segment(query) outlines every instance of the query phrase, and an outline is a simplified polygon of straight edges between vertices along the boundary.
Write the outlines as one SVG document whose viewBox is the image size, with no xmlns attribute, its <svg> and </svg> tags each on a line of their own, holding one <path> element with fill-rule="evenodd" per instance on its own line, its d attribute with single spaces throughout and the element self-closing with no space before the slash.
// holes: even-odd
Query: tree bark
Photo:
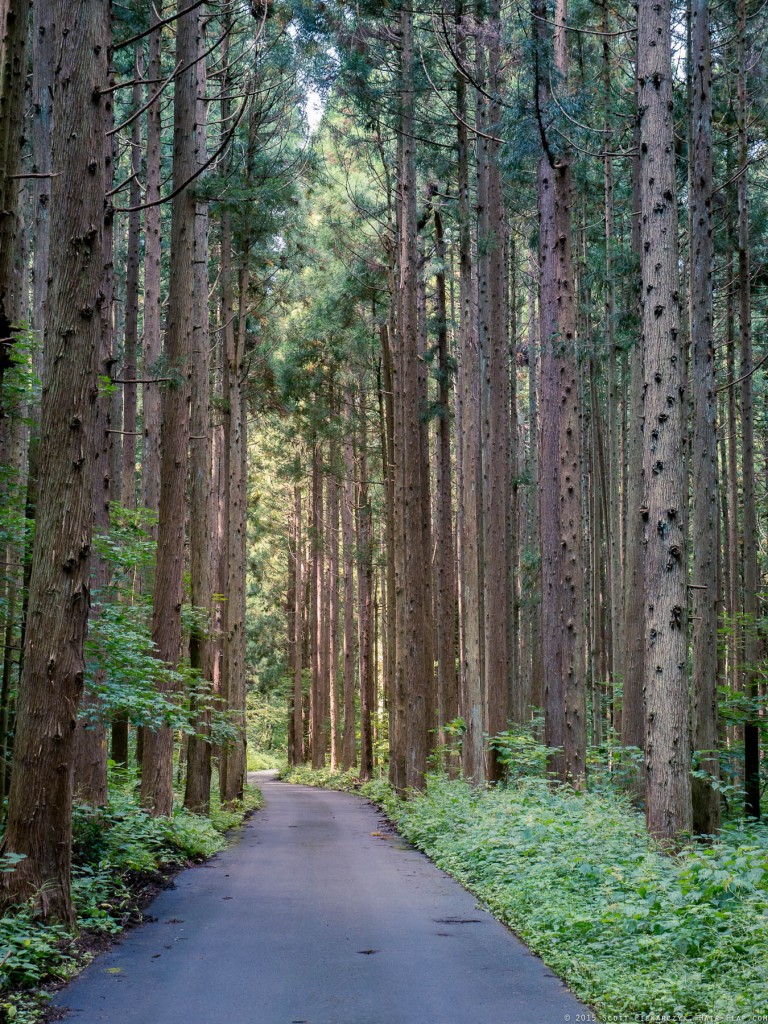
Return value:
<svg viewBox="0 0 768 1024">
<path fill-rule="evenodd" d="M 640 513 L 645 521 L 644 591 L 646 817 L 649 829 L 659 839 L 673 840 L 691 827 L 689 716 L 687 665 L 687 587 L 685 550 L 683 433 L 684 421 L 684 367 L 679 335 L 680 320 L 672 76 L 670 8 L 669 0 L 641 0 L 638 10 L 638 106 L 640 118 L 641 263 L 641 327 L 644 362 L 643 447 L 644 504 Z"/>
<path fill-rule="evenodd" d="M 445 747 L 449 739 L 444 727 L 459 715 L 458 682 L 456 667 L 456 607 L 457 603 L 453 509 L 451 441 L 451 370 L 449 362 L 446 290 L 446 253 L 441 210 L 434 210 L 435 250 L 438 266 L 435 278 L 435 308 L 437 320 L 438 378 L 437 460 L 435 499 L 436 506 L 435 567 L 435 585 L 437 632 L 438 736 L 440 746 Z"/>
<path fill-rule="evenodd" d="M 75 925 L 70 889 L 73 741 L 84 670 L 83 644 L 87 626 L 93 489 L 92 485 L 102 274 L 102 247 L 105 183 L 103 143 L 108 37 L 108 9 L 100 0 L 86 0 L 75 6 L 64 0 L 52 0 L 50 7 L 57 40 L 68 38 L 67 46 L 59 46 L 53 91 L 54 116 L 53 143 L 56 177 L 52 178 L 50 277 L 45 345 L 50 354 L 42 403 L 40 472 L 47 485 L 38 500 L 23 678 L 20 682 L 14 754 L 15 765 L 2 853 L 25 855 L 13 872 L 2 875 L 3 903 L 8 906 L 34 897 L 42 918 Z"/>
<path fill-rule="evenodd" d="M 190 520 L 189 544 L 191 603 L 199 615 L 190 637 L 190 666 L 200 673 L 199 682 L 203 697 L 202 703 L 192 694 L 191 704 L 193 732 L 187 740 L 187 771 L 184 805 L 195 813 L 207 813 L 209 809 L 212 768 L 211 761 L 210 711 L 205 700 L 213 685 L 215 649 L 212 636 L 214 579 L 217 570 L 214 536 L 214 516 L 212 484 L 212 442 L 209 301 L 208 205 L 198 199 L 195 212 L 194 302 L 190 365 L 191 384 Z M 198 168 L 206 161 L 206 130 L 207 114 L 205 101 L 206 73 L 204 58 L 197 61 L 197 106 L 195 142 L 195 161 Z M 205 48 L 205 34 L 201 23 L 198 32 L 198 54 L 201 59 Z"/>
<path fill-rule="evenodd" d="M 402 444 L 404 579 L 401 593 L 403 626 L 403 675 L 406 691 L 406 787 L 422 789 L 427 765 L 427 725 L 433 667 L 428 658 L 432 645 L 428 640 L 427 590 L 424 577 L 424 490 L 422 478 L 422 444 L 419 394 L 418 323 L 417 301 L 419 268 L 417 234 L 415 144 L 414 118 L 415 102 L 414 81 L 415 59 L 412 11 L 404 9 L 400 15 L 400 83 L 401 97 L 398 171 L 400 208 L 399 225 L 399 324 L 402 376 Z"/>
<path fill-rule="evenodd" d="M 745 814 L 760 819 L 761 795 L 760 770 L 760 734 L 757 705 L 759 697 L 758 666 L 761 650 L 758 622 L 759 608 L 758 592 L 757 525 L 755 486 L 752 319 L 751 299 L 748 170 L 750 157 L 749 150 L 747 96 L 747 17 L 745 0 L 739 0 L 737 9 L 738 27 L 738 145 L 738 252 L 740 381 L 739 390 L 742 443 L 743 533 L 743 684 L 751 709 L 744 726 Z"/>
<path fill-rule="evenodd" d="M 715 779 L 719 777 L 717 697 L 718 653 L 717 646 L 719 534 L 715 372 L 713 338 L 713 265 L 714 257 L 712 203 L 713 175 L 712 130 L 712 81 L 709 0 L 693 0 L 690 59 L 692 108 L 691 193 L 691 379 L 693 394 L 693 507 L 692 530 L 693 561 L 692 622 L 692 718 L 694 750 L 701 751 L 699 767 Z M 720 829 L 720 796 L 707 780 L 692 778 L 693 827 L 696 832 L 711 835 Z"/>
<path fill-rule="evenodd" d="M 457 181 L 458 185 L 460 344 L 459 390 L 461 407 L 461 433 L 459 439 L 461 470 L 460 512 L 461 520 L 460 614 L 463 632 L 463 649 L 460 682 L 460 707 L 465 729 L 462 739 L 462 756 L 464 776 L 477 784 L 486 778 L 484 703 L 482 543 L 482 489 L 480 439 L 480 360 L 478 336 L 474 318 L 471 222 L 470 218 L 469 149 L 466 122 L 466 81 L 458 71 L 456 78 L 457 132 Z M 463 3 L 458 0 L 455 11 L 457 44 L 460 53 L 465 53 Z"/>
<path fill-rule="evenodd" d="M 185 514 L 188 461 L 190 398 L 188 378 L 194 319 L 195 192 L 187 186 L 172 200 L 172 216 L 168 313 L 165 352 L 170 374 L 178 380 L 162 392 L 160 493 L 157 556 L 152 627 L 156 657 L 174 668 L 179 660 L 182 631 L 181 616 L 185 559 Z M 182 13 L 187 5 L 185 0 L 178 0 L 176 28 L 176 61 L 182 68 L 175 82 L 173 176 L 175 187 L 189 180 L 196 169 L 195 139 L 197 115 L 198 12 Z M 155 815 L 171 815 L 173 808 L 173 732 L 166 725 L 155 731 L 145 730 L 142 757 L 141 802 Z"/>
<path fill-rule="evenodd" d="M 360 779 L 370 779 L 373 772 L 373 740 L 372 719 L 375 709 L 373 646 L 372 575 L 372 531 L 368 476 L 366 406 L 364 391 L 360 390 L 358 401 L 359 442 L 356 461 L 358 466 L 356 514 L 357 542 L 357 579 L 358 613 L 360 710 L 361 749 L 360 754 Z"/>
<path fill-rule="evenodd" d="M 351 770 L 356 764 L 355 662 L 355 618 L 354 611 L 355 595 L 354 568 L 356 559 L 354 528 L 354 479 L 355 471 L 352 438 L 352 398 L 348 389 L 344 397 L 345 431 L 343 447 L 344 469 L 341 514 L 344 578 L 343 676 L 343 702 L 344 708 L 343 753 L 342 763 L 345 770 Z M 395 711 L 391 707 L 390 712 L 391 730 Z"/>
<path fill-rule="evenodd" d="M 7 463 L 10 431 L 3 402 L 3 384 L 5 372 L 12 364 L 12 351 L 15 339 L 14 332 L 20 321 L 20 310 L 22 266 L 18 237 L 20 225 L 19 190 L 19 175 L 23 140 L 25 86 L 27 74 L 27 43 L 30 0 L 12 0 L 1 10 L 2 56 L 0 63 L 0 456 Z"/>
<path fill-rule="evenodd" d="M 537 3 L 537 98 L 544 150 L 538 172 L 541 277 L 540 284 L 541 402 L 540 485 L 541 517 L 543 657 L 545 687 L 545 743 L 559 751 L 552 757 L 552 769 L 558 778 L 579 787 L 584 784 L 586 748 L 583 611 L 584 607 L 581 525 L 581 482 L 578 372 L 576 358 L 576 315 L 573 261 L 571 246 L 571 176 L 568 155 L 553 150 L 544 119 L 550 98 L 544 61 L 546 56 L 546 7 Z M 554 64 L 562 82 L 567 83 L 568 72 L 565 1 L 557 0 L 553 38 Z"/>
</svg>

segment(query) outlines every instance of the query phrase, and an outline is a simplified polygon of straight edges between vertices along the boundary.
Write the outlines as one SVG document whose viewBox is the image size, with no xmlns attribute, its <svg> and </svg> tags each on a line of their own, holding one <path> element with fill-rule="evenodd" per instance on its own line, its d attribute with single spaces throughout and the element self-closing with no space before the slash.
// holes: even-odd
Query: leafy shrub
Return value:
<svg viewBox="0 0 768 1024">
<path fill-rule="evenodd" d="M 768 829 L 758 824 L 728 824 L 715 844 L 691 844 L 674 858 L 661 853 L 647 834 L 644 821 L 627 797 L 601 784 L 598 792 L 580 793 L 549 785 L 545 779 L 518 777 L 513 786 L 484 789 L 438 775 L 429 777 L 426 791 L 403 801 L 382 781 L 364 784 L 360 791 L 384 808 L 406 838 L 478 896 L 568 982 L 577 995 L 613 1021 L 665 1019 L 680 1023 L 704 1019 L 752 1021 L 764 1014 L 768 1003 Z M 350 777 L 298 768 L 287 777 L 302 782 L 353 788 Z"/>
<path fill-rule="evenodd" d="M 111 787 L 108 806 L 100 809 L 77 803 L 73 810 L 73 899 L 80 929 L 115 935 L 137 914 L 136 882 L 157 876 L 161 870 L 193 860 L 206 859 L 227 846 L 223 834 L 241 822 L 246 812 L 262 803 L 258 790 L 247 789 L 245 800 L 232 808 L 213 807 L 209 819 L 176 807 L 171 818 L 154 818 L 138 805 L 128 773 L 114 772 L 114 780 L 123 784 Z M 75 946 L 73 937 L 58 925 L 45 925 L 36 917 L 32 902 L 0 918 L 0 1010 L 4 1018 L 24 1024 L 38 1019 L 46 1004 L 35 988 L 48 980 L 70 977 L 83 961 Z M 0 859 L 0 871 L 14 869 L 8 857 Z"/>
</svg>

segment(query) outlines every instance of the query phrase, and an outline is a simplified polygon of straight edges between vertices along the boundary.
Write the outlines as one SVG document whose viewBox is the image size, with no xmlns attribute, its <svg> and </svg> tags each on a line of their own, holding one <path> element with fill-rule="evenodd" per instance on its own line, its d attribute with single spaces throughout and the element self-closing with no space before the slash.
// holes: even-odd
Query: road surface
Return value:
<svg viewBox="0 0 768 1024">
<path fill-rule="evenodd" d="M 545 966 L 453 880 L 387 828 L 375 807 L 353 795 L 295 786 L 259 778 L 267 805 L 247 823 L 238 842 L 209 862 L 180 873 L 174 889 L 163 892 L 147 910 L 156 919 L 129 932 L 114 949 L 98 957 L 80 977 L 56 995 L 55 1004 L 70 1011 L 65 1019 L 75 1024 L 559 1024 L 595 1019 Z"/>
</svg>

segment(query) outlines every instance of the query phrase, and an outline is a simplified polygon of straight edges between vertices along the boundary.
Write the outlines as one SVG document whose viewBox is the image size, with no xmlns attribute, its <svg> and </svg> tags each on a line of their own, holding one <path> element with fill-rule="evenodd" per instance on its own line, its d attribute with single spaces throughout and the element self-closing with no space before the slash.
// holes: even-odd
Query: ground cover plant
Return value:
<svg viewBox="0 0 768 1024">
<path fill-rule="evenodd" d="M 207 859 L 227 846 L 226 833 L 241 823 L 248 814 L 262 803 L 259 791 L 249 786 L 244 801 L 228 809 L 214 802 L 210 817 L 196 815 L 177 805 L 171 817 L 153 817 L 139 806 L 131 779 L 110 787 L 109 805 L 100 809 L 76 803 L 73 824 L 73 893 L 80 935 L 75 938 L 61 926 L 40 921 L 31 902 L 0 918 L 0 1019 L 24 1024 L 39 1019 L 47 1009 L 47 986 L 75 975 L 112 936 L 141 920 L 142 907 L 159 889 L 169 884 L 173 872 L 187 864 Z M 0 870 L 13 870 L 13 859 L 0 858 Z"/>
<path fill-rule="evenodd" d="M 401 801 L 383 780 L 359 785 L 355 776 L 299 768 L 286 777 L 291 781 L 359 791 L 381 805 L 408 840 L 461 882 L 541 956 L 604 1021 L 755 1022 L 768 1013 L 768 828 L 754 823 L 728 823 L 714 843 L 690 842 L 672 857 L 660 851 L 646 831 L 643 817 L 623 794 L 601 781 L 596 792 L 579 793 L 534 776 L 516 777 L 513 785 L 480 788 L 434 773 L 424 792 Z"/>
</svg>

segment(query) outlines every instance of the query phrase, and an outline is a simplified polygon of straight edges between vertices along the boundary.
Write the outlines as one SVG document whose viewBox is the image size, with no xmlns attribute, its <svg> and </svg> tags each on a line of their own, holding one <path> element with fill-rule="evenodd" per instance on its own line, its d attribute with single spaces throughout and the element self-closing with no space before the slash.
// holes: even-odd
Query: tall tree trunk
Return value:
<svg viewBox="0 0 768 1024">
<path fill-rule="evenodd" d="M 432 646 L 428 639 L 427 589 L 424 577 L 424 489 L 422 479 L 422 438 L 419 395 L 418 320 L 417 305 L 419 268 L 417 234 L 415 141 L 414 119 L 415 103 L 414 79 L 415 61 L 412 11 L 403 9 L 400 15 L 400 82 L 401 96 L 398 173 L 400 206 L 399 229 L 399 328 L 402 375 L 399 382 L 402 390 L 402 448 L 404 576 L 401 594 L 404 638 L 403 671 L 406 693 L 406 787 L 423 788 L 427 761 L 427 727 L 433 665 L 428 659 Z"/>
<path fill-rule="evenodd" d="M 343 742 L 343 768 L 349 771 L 356 763 L 355 665 L 355 632 L 354 605 L 355 595 L 354 572 L 356 553 L 354 530 L 354 480 L 355 470 L 352 437 L 353 430 L 351 393 L 347 390 L 344 397 L 345 429 L 343 451 L 344 469 L 341 514 L 344 578 L 343 676 L 343 695 L 344 717 Z M 390 708 L 390 731 L 395 710 Z"/>
<path fill-rule="evenodd" d="M 106 730 L 97 693 L 106 678 L 106 666 L 100 665 L 90 686 L 84 692 L 75 736 L 74 771 L 74 792 L 78 799 L 92 806 L 104 806 L 107 801 L 107 753 Z M 108 535 L 110 524 L 110 503 L 113 499 L 114 481 L 112 416 L 112 395 L 101 393 L 96 400 L 96 423 L 93 468 L 93 527 L 95 536 Z M 100 332 L 98 371 L 102 378 L 112 375 L 114 342 L 113 321 L 114 274 L 114 250 L 113 213 L 110 205 L 105 210 L 102 246 L 103 276 L 101 292 L 102 300 L 99 312 Z M 95 551 L 92 555 L 91 590 L 97 597 L 90 610 L 90 623 L 97 618 L 109 584 L 110 572 L 106 559 Z M 109 133 L 114 124 L 112 104 L 108 101 L 105 105 L 105 146 L 104 151 L 105 183 L 108 190 L 113 186 L 115 146 L 114 138 Z"/>
<path fill-rule="evenodd" d="M 197 813 L 207 813 L 210 805 L 211 773 L 210 710 L 207 705 L 207 696 L 212 687 L 215 649 L 211 633 L 214 610 L 213 599 L 217 552 L 214 541 L 214 516 L 212 482 L 212 440 L 208 261 L 208 208 L 205 200 L 196 202 L 195 224 L 194 305 L 190 363 L 191 386 L 190 451 L 190 532 L 189 544 L 191 603 L 199 615 L 190 637 L 190 666 L 200 673 L 201 700 L 192 694 L 191 706 L 194 731 L 187 740 L 187 774 L 184 803 L 187 808 Z M 204 54 L 205 33 L 201 24 L 198 37 L 199 57 L 197 64 L 197 122 L 195 140 L 195 157 L 197 168 L 205 164 L 207 114 L 205 102 L 206 74 Z"/>
<path fill-rule="evenodd" d="M 478 136 L 477 172 L 478 176 L 478 322 L 481 359 L 482 471 L 484 626 L 484 685 L 487 713 L 485 728 L 491 737 L 506 729 L 509 712 L 509 666 L 512 659 L 509 647 L 509 547 L 507 506 L 512 492 L 509 461 L 510 421 L 509 350 L 507 326 L 506 231 L 498 143 L 492 140 L 498 130 L 501 108 L 498 100 L 501 53 L 501 31 L 500 3 L 491 0 L 488 20 L 484 27 L 485 40 L 477 39 L 478 72 L 491 98 L 478 99 L 478 126 L 491 138 Z M 501 778 L 503 768 L 492 748 L 488 760 L 488 775 L 493 781 Z"/>
<path fill-rule="evenodd" d="M 370 779 L 373 771 L 373 742 L 372 719 L 375 709 L 373 645 L 372 576 L 372 532 L 368 477 L 366 404 L 364 391 L 360 389 L 358 403 L 359 443 L 357 454 L 358 475 L 357 488 L 357 574 L 360 700 L 360 728 L 361 736 L 360 779 Z"/>
<path fill-rule="evenodd" d="M 552 757 L 552 768 L 558 778 L 580 787 L 584 783 L 586 746 L 583 606 L 583 563 L 581 533 L 581 482 L 578 373 L 576 359 L 576 315 L 573 260 L 571 246 L 571 174 L 567 153 L 552 150 L 552 140 L 547 137 L 548 71 L 544 63 L 546 55 L 546 6 L 536 2 L 537 99 L 544 152 L 539 163 L 540 266 L 541 422 L 540 462 L 543 654 L 545 681 L 545 738 L 547 745 L 561 751 Z M 562 84 L 568 80 L 565 0 L 557 0 L 553 38 L 554 64 Z"/>
<path fill-rule="evenodd" d="M 760 658 L 757 544 L 758 540 L 755 487 L 752 320 L 751 299 L 748 176 L 749 156 L 747 93 L 747 25 L 746 0 L 738 0 L 738 172 L 738 251 L 740 378 L 739 390 L 742 443 L 743 533 L 744 689 L 752 709 L 744 725 L 745 812 L 749 817 L 759 818 L 761 801 L 760 768 L 760 736 L 756 705 L 759 698 L 758 663 Z"/>
<path fill-rule="evenodd" d="M 434 212 L 435 240 L 435 252 L 438 268 L 435 278 L 435 307 L 437 320 L 438 376 L 438 400 L 440 412 L 437 422 L 437 466 L 435 496 L 436 509 L 435 566 L 435 586 L 437 630 L 438 736 L 441 747 L 449 742 L 444 726 L 457 718 L 459 713 L 458 682 L 456 667 L 456 606 L 457 600 L 453 517 L 450 396 L 451 370 L 449 361 L 445 263 L 446 253 L 441 211 L 436 208 Z"/>
<path fill-rule="evenodd" d="M 672 840 L 691 826 L 689 711 L 687 668 L 687 586 L 685 553 L 683 432 L 684 424 L 684 367 L 679 335 L 680 315 L 677 232 L 670 9 L 669 0 L 641 0 L 638 10 L 638 98 L 640 122 L 641 245 L 641 327 L 644 362 L 643 455 L 644 504 L 640 512 L 645 522 L 644 595 L 646 737 L 646 818 L 650 831 L 659 838 Z"/>
<path fill-rule="evenodd" d="M 160 197 L 162 112 L 160 99 L 147 108 L 147 141 L 145 202 L 147 206 L 145 217 L 143 329 L 142 359 L 144 380 L 150 380 L 161 357 L 161 310 L 160 299 L 161 277 L 161 207 L 157 203 Z M 161 398 L 160 384 L 145 382 L 142 386 L 142 420 L 143 436 L 142 459 L 142 502 L 145 507 L 156 512 L 159 508 L 160 486 L 160 460 Z M 162 29 L 158 27 L 149 35 L 149 59 L 147 68 L 148 90 L 151 96 L 157 87 L 154 83 L 162 80 Z M 150 13 L 150 25 L 157 25 L 159 17 L 153 4 Z"/>
<path fill-rule="evenodd" d="M 644 356 L 643 346 L 639 338 L 631 348 L 627 408 L 626 540 L 624 545 L 626 554 L 623 581 L 623 610 L 622 633 L 623 655 L 620 669 L 623 682 L 621 745 L 642 749 L 645 743 L 644 676 L 644 565 L 643 544 L 644 524 L 641 509 L 643 505 L 643 402 Z M 639 124 L 636 128 L 636 152 L 632 159 L 632 196 L 631 247 L 639 265 L 641 245 Z M 639 288 L 636 293 L 639 313 L 640 294 Z"/>
<path fill-rule="evenodd" d="M 327 495 L 328 577 L 328 665 L 331 769 L 337 770 L 342 763 L 341 748 L 341 721 L 338 684 L 339 596 L 339 496 L 340 488 L 337 473 L 337 445 L 333 440 L 330 445 L 330 472 L 326 481 Z"/>
<path fill-rule="evenodd" d="M 73 740 L 84 671 L 83 647 L 89 607 L 89 578 L 92 523 L 92 454 L 94 449 L 96 378 L 100 329 L 105 171 L 103 159 L 105 92 L 107 82 L 108 10 L 101 0 L 85 0 L 74 7 L 66 0 L 50 0 L 57 41 L 67 38 L 67 46 L 59 45 L 53 92 L 54 115 L 53 152 L 56 161 L 52 180 L 50 278 L 45 344 L 50 354 L 42 403 L 40 471 L 47 487 L 39 495 L 30 591 L 24 671 L 19 690 L 14 754 L 16 767 L 11 784 L 8 819 L 1 852 L 24 855 L 14 871 L 2 875 L 3 903 L 13 905 L 34 897 L 43 918 L 75 925 L 70 889 Z"/>
<path fill-rule="evenodd" d="M 538 557 L 541 549 L 539 500 L 540 484 L 539 461 L 540 428 L 539 419 L 539 383 L 540 347 L 538 340 L 536 259 L 532 250 L 529 257 L 529 283 L 528 303 L 529 317 L 528 340 L 529 397 L 530 503 L 529 525 L 527 536 L 529 556 Z M 534 567 L 532 584 L 529 589 L 531 667 L 530 704 L 537 710 L 544 707 L 544 683 L 542 637 L 541 567 L 539 562 Z"/>
<path fill-rule="evenodd" d="M 459 440 L 462 485 L 459 498 L 461 521 L 460 613 L 463 632 L 463 651 L 460 681 L 460 709 L 465 727 L 462 743 L 463 770 L 466 778 L 479 783 L 486 778 L 484 739 L 483 645 L 484 639 L 482 604 L 482 490 L 480 440 L 481 426 L 479 342 L 474 317 L 471 221 L 470 217 L 469 148 L 466 124 L 466 81 L 458 70 L 456 79 L 457 131 L 457 162 L 459 242 L 460 363 L 459 382 L 461 429 Z M 466 28 L 462 0 L 457 0 L 455 11 L 457 44 L 460 54 L 465 52 L 464 32 Z"/>
<path fill-rule="evenodd" d="M 157 657 L 170 666 L 178 665 L 182 632 L 181 615 L 185 558 L 185 513 L 189 434 L 189 404 L 188 363 L 192 342 L 194 307 L 195 214 L 196 204 L 193 188 L 185 187 L 172 200 L 172 218 L 168 314 L 165 351 L 169 372 L 179 377 L 178 383 L 164 390 L 162 402 L 160 491 L 157 556 L 152 631 Z M 176 189 L 189 180 L 196 170 L 195 139 L 197 113 L 198 12 L 185 12 L 186 0 L 178 0 L 176 28 L 176 63 L 182 67 L 175 84 L 174 117 L 173 183 Z M 141 802 L 155 815 L 171 815 L 173 807 L 173 732 L 166 725 L 154 731 L 145 730 L 142 757 Z"/>
<path fill-rule="evenodd" d="M 303 740 L 303 723 L 302 719 L 303 705 L 303 681 L 302 670 L 303 666 L 302 651 L 304 603 L 304 571 L 302 517 L 302 489 L 297 483 L 294 487 L 294 590 L 295 600 L 293 614 L 292 661 L 293 681 L 292 715 L 293 719 L 294 753 L 294 764 L 302 764 L 305 759 Z"/>
<path fill-rule="evenodd" d="M 244 246 L 238 277 L 238 314 L 237 331 L 231 339 L 235 347 L 228 353 L 229 369 L 228 373 L 230 426 L 228 474 L 229 491 L 228 500 L 227 587 L 228 607 L 224 654 L 225 670 L 223 674 L 222 692 L 236 736 L 220 754 L 220 795 L 223 803 L 228 804 L 243 797 L 246 769 L 245 703 L 246 699 L 246 614 L 247 478 L 247 412 L 243 383 L 248 305 L 250 243 Z M 254 129 L 250 128 L 248 166 L 252 167 L 254 139 Z"/>
<path fill-rule="evenodd" d="M 3 395 L 4 372 L 12 365 L 12 351 L 15 339 L 14 332 L 20 321 L 20 309 L 22 266 L 19 239 L 20 218 L 19 187 L 24 117 L 24 99 L 27 74 L 27 43 L 30 0 L 10 0 L 5 9 L 1 9 L 2 57 L 0 61 L 0 458 L 7 463 L 9 452 L 10 427 L 6 420 Z"/>
<path fill-rule="evenodd" d="M 310 739 L 312 768 L 325 767 L 325 751 L 326 747 L 324 693 L 325 665 L 323 658 L 322 631 L 322 596 L 324 576 L 323 567 L 323 505 L 322 452 L 321 443 L 315 440 L 312 456 L 312 534 L 311 538 L 312 554 L 311 628 L 312 642 L 312 664 L 310 698 Z"/>
<path fill-rule="evenodd" d="M 717 707 L 718 647 L 717 641 L 719 589 L 718 584 L 719 541 L 715 371 L 713 339 L 713 264 L 714 256 L 712 207 L 713 169 L 712 136 L 712 84 L 709 0 L 693 0 L 690 56 L 692 109 L 691 192 L 691 378 L 693 393 L 693 510 L 692 533 L 693 559 L 692 621 L 693 703 L 693 748 L 703 753 L 698 766 L 717 780 L 719 773 Z M 719 793 L 705 779 L 692 778 L 693 827 L 696 832 L 709 835 L 718 831 L 720 819 Z"/>
<path fill-rule="evenodd" d="M 139 277 L 141 237 L 141 212 L 137 209 L 133 209 L 128 215 L 128 227 L 124 337 L 123 406 L 122 469 L 120 491 L 122 504 L 129 509 L 136 508 L 136 478 L 137 372 L 139 305 Z M 130 186 L 130 208 L 141 206 L 141 118 L 137 116 L 133 123 L 131 136 L 130 163 L 132 178 Z M 137 45 L 134 63 L 135 82 L 132 92 L 133 115 L 138 112 L 142 104 L 142 93 L 140 81 L 143 71 L 141 49 Z"/>
<path fill-rule="evenodd" d="M 138 387 L 136 383 L 139 340 L 139 272 L 141 256 L 141 212 L 133 208 L 128 217 L 124 342 L 124 361 L 122 393 L 122 429 L 120 497 L 122 504 L 129 509 L 136 509 L 136 454 L 137 401 Z M 140 180 L 142 160 L 141 147 L 141 119 L 137 116 L 132 127 L 131 137 L 130 164 L 132 178 L 129 192 L 131 208 L 139 207 L 142 201 Z M 123 716 L 113 721 L 111 729 L 112 758 L 118 766 L 128 767 L 128 721 Z M 140 46 L 136 46 L 134 63 L 134 75 L 136 80 L 132 92 L 133 115 L 138 112 L 142 104 L 142 91 L 140 81 L 143 74 L 143 63 Z"/>
</svg>

